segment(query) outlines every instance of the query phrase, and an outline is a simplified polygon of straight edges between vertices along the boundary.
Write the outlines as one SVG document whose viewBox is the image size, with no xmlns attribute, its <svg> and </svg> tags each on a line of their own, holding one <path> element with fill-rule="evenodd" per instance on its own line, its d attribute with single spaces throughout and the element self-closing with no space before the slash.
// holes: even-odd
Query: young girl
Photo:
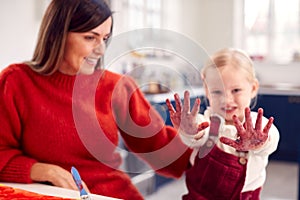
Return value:
<svg viewBox="0 0 300 200">
<path fill-rule="evenodd" d="M 192 166 L 186 173 L 186 182 L 189 193 L 183 196 L 183 200 L 223 199 L 221 200 L 238 199 L 247 199 L 256 200 L 260 198 L 260 192 L 266 178 L 266 166 L 268 162 L 268 156 L 277 149 L 279 138 L 279 133 L 277 129 L 273 124 L 273 118 L 267 119 L 263 117 L 263 109 L 258 109 L 258 112 L 251 112 L 249 107 L 252 100 L 256 97 L 259 85 L 255 75 L 253 65 L 250 58 L 243 52 L 239 50 L 227 48 L 216 52 L 209 62 L 205 65 L 201 73 L 205 90 L 209 105 L 203 115 L 198 114 L 199 110 L 200 100 L 196 100 L 190 112 L 190 106 L 189 93 L 185 91 L 183 107 L 178 94 L 174 94 L 176 106 L 175 109 L 167 98 L 167 103 L 170 113 L 171 120 L 175 128 L 179 129 L 183 142 L 193 148 L 193 153 L 190 159 Z M 210 129 L 203 129 L 208 126 L 208 122 L 210 122 Z"/>
</svg>

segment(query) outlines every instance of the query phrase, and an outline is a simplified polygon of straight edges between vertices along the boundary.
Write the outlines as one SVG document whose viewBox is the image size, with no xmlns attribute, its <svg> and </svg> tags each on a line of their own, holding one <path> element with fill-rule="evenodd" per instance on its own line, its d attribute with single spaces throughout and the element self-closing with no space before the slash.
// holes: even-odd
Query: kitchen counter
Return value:
<svg viewBox="0 0 300 200">
<path fill-rule="evenodd" d="M 184 90 L 173 91 L 166 93 L 151 94 L 147 94 L 145 95 L 148 100 L 152 103 L 164 103 L 168 97 L 171 101 L 174 100 L 174 94 L 177 93 L 178 93 L 181 98 L 183 99 L 185 90 L 183 89 Z M 187 89 L 190 93 L 190 97 L 193 98 L 197 97 L 204 96 L 204 89 L 201 87 L 197 88 L 187 88 L 186 91 Z"/>
<path fill-rule="evenodd" d="M 281 83 L 283 84 L 262 85 L 260 85 L 259 92 L 259 94 L 277 95 L 297 96 L 300 96 L 300 86 L 292 85 L 284 83 L 286 84 Z"/>
<path fill-rule="evenodd" d="M 300 86 L 296 86 L 287 84 L 275 84 L 273 85 L 260 85 L 260 87 L 258 93 L 264 95 L 264 94 L 269 95 L 279 95 L 296 96 L 300 96 Z M 174 93 L 178 93 L 183 100 L 184 91 L 186 90 L 179 90 L 177 91 L 173 91 L 165 93 L 149 94 L 145 95 L 148 100 L 152 103 L 164 103 L 168 97 L 171 101 L 174 100 Z M 192 98 L 204 96 L 205 94 L 204 88 L 200 87 L 198 88 L 190 88 L 192 89 L 187 88 L 187 89 L 190 93 L 190 97 Z"/>
</svg>

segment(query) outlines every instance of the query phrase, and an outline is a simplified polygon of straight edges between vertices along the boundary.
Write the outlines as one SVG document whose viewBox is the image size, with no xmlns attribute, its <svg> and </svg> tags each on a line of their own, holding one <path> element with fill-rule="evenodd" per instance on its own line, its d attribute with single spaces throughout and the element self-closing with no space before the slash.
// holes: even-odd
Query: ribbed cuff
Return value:
<svg viewBox="0 0 300 200">
<path fill-rule="evenodd" d="M 32 165 L 37 162 L 36 161 L 36 160 L 26 157 L 22 156 L 19 156 L 14 158 L 10 161 L 8 163 L 3 169 L 0 173 L 0 177 L 1 181 L 9 182 L 26 183 L 31 183 L 33 182 L 30 177 L 30 173 Z"/>
<path fill-rule="evenodd" d="M 200 148 L 198 147 L 203 146 L 206 141 L 208 137 L 208 134 L 206 134 L 205 131 L 202 131 L 198 133 L 197 134 L 201 133 L 201 132 L 204 132 L 204 133 L 203 137 L 197 140 L 195 139 L 195 135 L 190 135 L 183 132 L 179 130 L 179 134 L 181 139 L 183 143 L 191 148 Z"/>
</svg>

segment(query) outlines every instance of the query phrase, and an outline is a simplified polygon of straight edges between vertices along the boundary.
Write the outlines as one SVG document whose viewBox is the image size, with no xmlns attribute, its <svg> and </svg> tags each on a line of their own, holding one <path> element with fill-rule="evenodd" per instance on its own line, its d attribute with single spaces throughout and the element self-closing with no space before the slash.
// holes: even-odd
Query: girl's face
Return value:
<svg viewBox="0 0 300 200">
<path fill-rule="evenodd" d="M 71 75 L 82 74 L 92 74 L 98 61 L 104 54 L 106 46 L 105 42 L 108 40 L 111 34 L 112 19 L 110 17 L 105 21 L 97 27 L 87 32 L 80 33 L 74 32 L 69 32 L 67 36 L 64 55 L 62 64 L 60 67 L 60 71 L 65 74 Z"/>
<path fill-rule="evenodd" d="M 227 124 L 233 124 L 232 118 L 235 114 L 242 122 L 244 119 L 244 109 L 250 106 L 251 100 L 253 98 L 256 96 L 258 88 L 258 81 L 254 81 L 250 82 L 248 73 L 244 69 L 240 68 L 236 68 L 230 65 L 227 65 L 220 68 L 211 68 L 207 69 L 205 81 L 206 93 L 208 100 L 209 100 L 212 111 L 222 116 L 225 120 Z"/>
</svg>

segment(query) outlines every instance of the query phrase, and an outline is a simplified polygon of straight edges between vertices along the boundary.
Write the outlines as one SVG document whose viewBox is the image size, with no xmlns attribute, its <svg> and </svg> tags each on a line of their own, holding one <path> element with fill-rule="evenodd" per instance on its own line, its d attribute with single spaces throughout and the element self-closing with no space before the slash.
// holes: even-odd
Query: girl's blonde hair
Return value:
<svg viewBox="0 0 300 200">
<path fill-rule="evenodd" d="M 257 79 L 255 74 L 255 70 L 251 58 L 243 51 L 239 49 L 231 48 L 226 48 L 218 51 L 214 54 L 204 66 L 202 69 L 201 73 L 201 77 L 203 81 L 205 80 L 207 69 L 212 67 L 216 68 L 220 68 L 229 65 L 233 66 L 237 68 L 241 68 L 245 70 L 249 75 L 249 81 L 254 81 Z"/>
<path fill-rule="evenodd" d="M 243 51 L 239 49 L 233 48 L 225 48 L 216 52 L 207 62 L 204 66 L 201 71 L 201 76 L 204 86 L 205 84 L 206 74 L 208 69 L 211 68 L 221 68 L 229 65 L 234 67 L 243 69 L 248 75 L 248 81 L 254 83 L 254 82 L 258 83 L 258 81 L 256 77 L 255 69 L 252 61 L 248 54 Z M 256 106 L 257 100 L 257 96 L 256 96 L 252 99 L 250 107 L 253 108 Z M 208 101 L 206 99 L 206 104 L 209 105 Z"/>
</svg>

